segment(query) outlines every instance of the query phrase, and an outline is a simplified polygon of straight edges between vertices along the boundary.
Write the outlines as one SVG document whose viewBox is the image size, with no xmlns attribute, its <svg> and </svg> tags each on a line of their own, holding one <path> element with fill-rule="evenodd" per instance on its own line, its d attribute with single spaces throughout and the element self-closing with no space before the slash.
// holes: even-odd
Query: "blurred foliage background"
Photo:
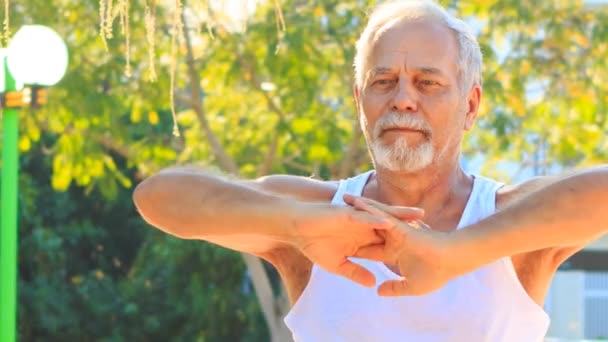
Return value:
<svg viewBox="0 0 608 342">
<path fill-rule="evenodd" d="M 290 173 L 335 180 L 371 168 L 358 126 L 352 96 L 354 44 L 375 1 L 299 0 L 262 1 L 182 0 L 183 13 L 176 12 L 174 1 L 115 1 L 114 17 L 119 18 L 118 4 L 129 4 L 129 46 L 116 19 L 107 51 L 100 36 L 100 5 L 108 0 L 12 0 L 10 9 L 13 32 L 24 23 L 50 25 L 68 42 L 71 64 L 64 80 L 50 90 L 48 105 L 38 111 L 22 110 L 19 147 L 21 152 L 19 236 L 19 340 L 27 341 L 279 341 L 286 335 L 280 320 L 286 309 L 285 297 L 275 272 L 266 264 L 202 242 L 178 240 L 149 227 L 140 219 L 131 201 L 132 188 L 144 178 L 171 164 L 192 164 L 250 178 L 272 173 Z M 476 129 L 465 138 L 463 165 L 479 164 L 484 173 L 504 180 L 605 162 L 608 149 L 607 119 L 608 95 L 608 8 L 573 0 L 547 1 L 488 0 L 484 1 L 441 1 L 469 21 L 478 35 L 485 57 L 483 107 Z M 175 98 L 180 136 L 173 136 L 170 98 L 172 19 L 178 13 L 184 24 L 178 35 Z M 154 4 L 154 56 L 157 79 L 151 82 L 146 13 Z M 131 77 L 126 75 L 126 47 L 130 52 Z M 257 295 L 271 292 L 272 301 L 257 301 Z"/>
</svg>

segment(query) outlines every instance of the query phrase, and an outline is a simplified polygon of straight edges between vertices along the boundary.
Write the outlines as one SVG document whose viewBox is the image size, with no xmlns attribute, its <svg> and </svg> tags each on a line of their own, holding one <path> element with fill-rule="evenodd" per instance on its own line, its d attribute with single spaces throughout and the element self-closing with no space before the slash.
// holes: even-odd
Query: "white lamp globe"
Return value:
<svg viewBox="0 0 608 342">
<path fill-rule="evenodd" d="M 68 62 L 68 53 L 66 45 L 60 36 L 53 30 L 47 27 L 39 25 L 27 25 L 20 28 L 18 32 L 14 35 L 8 47 L 7 56 L 8 68 L 15 79 L 20 83 L 27 85 L 52 86 L 61 80 L 67 68 Z"/>
</svg>

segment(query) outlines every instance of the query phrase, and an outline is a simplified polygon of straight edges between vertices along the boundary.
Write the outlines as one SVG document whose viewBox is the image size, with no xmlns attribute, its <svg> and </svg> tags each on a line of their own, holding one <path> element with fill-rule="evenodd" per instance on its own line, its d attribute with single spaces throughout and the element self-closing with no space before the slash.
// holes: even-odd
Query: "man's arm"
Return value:
<svg viewBox="0 0 608 342">
<path fill-rule="evenodd" d="M 397 264 L 405 279 L 387 281 L 378 288 L 378 294 L 386 296 L 419 295 L 436 290 L 453 278 L 472 271 L 504 257 L 546 249 L 565 249 L 586 244 L 603 235 L 608 229 L 608 165 L 579 172 L 562 178 L 539 181 L 534 179 L 534 184 L 523 184 L 521 189 L 525 195 L 511 195 L 510 203 L 493 215 L 468 227 L 447 233 L 422 228 L 392 219 L 393 229 L 385 230 L 385 243 L 359 249 L 357 257 Z M 360 197 L 350 201 L 354 207 L 388 219 L 385 205 Z"/>
<path fill-rule="evenodd" d="M 391 226 L 390 222 L 347 206 L 332 206 L 329 202 L 335 191 L 335 185 L 300 177 L 284 176 L 267 177 L 257 181 L 231 181 L 199 170 L 183 169 L 171 169 L 147 179 L 138 186 L 134 194 L 134 200 L 139 211 L 148 223 L 172 235 L 182 238 L 203 240 L 236 250 L 262 256 L 282 248 L 296 248 L 310 260 L 328 271 L 345 277 L 366 286 L 374 286 L 374 275 L 361 266 L 346 259 L 363 246 L 380 243 L 381 239 L 376 233 L 376 229 L 385 229 Z M 420 211 L 404 208 L 401 213 L 408 219 L 418 219 L 421 215 Z M 288 195 L 278 195 L 275 191 L 282 191 Z"/>
<path fill-rule="evenodd" d="M 532 192 L 529 184 L 522 184 L 522 191 L 525 195 L 514 200 L 495 214 L 467 228 L 453 232 L 451 239 L 454 245 L 459 250 L 458 254 L 468 259 L 462 263 L 473 269 L 502 257 L 549 248 L 557 249 L 587 244 L 603 235 L 608 229 L 608 165 L 589 169 L 561 178 L 548 180 L 549 186 L 538 186 L 539 181 L 535 179 Z"/>
<path fill-rule="evenodd" d="M 139 212 L 148 223 L 165 232 L 180 238 L 206 240 L 236 250 L 257 254 L 291 243 L 288 228 L 293 225 L 293 220 L 309 208 L 305 202 L 329 203 L 335 189 L 333 184 L 302 177 L 277 175 L 264 177 L 256 180 L 231 180 L 200 169 L 178 167 L 164 170 L 140 183 L 135 190 L 133 198 Z"/>
</svg>

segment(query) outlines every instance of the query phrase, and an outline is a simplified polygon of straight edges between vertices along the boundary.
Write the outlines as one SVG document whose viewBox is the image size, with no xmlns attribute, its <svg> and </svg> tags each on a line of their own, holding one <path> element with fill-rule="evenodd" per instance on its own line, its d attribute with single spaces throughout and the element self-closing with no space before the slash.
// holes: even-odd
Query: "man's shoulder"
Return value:
<svg viewBox="0 0 608 342">
<path fill-rule="evenodd" d="M 321 180 L 310 177 L 281 174 L 275 174 L 262 177 L 252 182 L 251 184 L 266 192 L 292 197 L 300 200 L 316 202 L 330 202 L 335 194 L 339 183 L 338 181 L 329 181 Z"/>
<path fill-rule="evenodd" d="M 498 210 L 502 209 L 511 205 L 537 191 L 555 182 L 559 178 L 554 176 L 537 176 L 516 184 L 506 184 L 499 189 L 498 190 L 496 196 L 496 205 Z"/>
</svg>

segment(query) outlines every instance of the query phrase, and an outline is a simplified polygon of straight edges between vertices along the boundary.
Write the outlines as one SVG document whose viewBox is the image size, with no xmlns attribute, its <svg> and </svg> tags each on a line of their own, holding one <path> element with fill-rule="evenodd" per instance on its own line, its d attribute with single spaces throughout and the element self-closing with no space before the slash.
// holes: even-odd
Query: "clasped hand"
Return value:
<svg viewBox="0 0 608 342">
<path fill-rule="evenodd" d="M 359 210 L 367 212 L 377 217 L 381 217 L 392 223 L 390 227 L 377 232 L 384 238 L 382 243 L 361 247 L 354 256 L 386 263 L 398 267 L 402 279 L 386 281 L 378 287 L 378 295 L 386 296 L 422 295 L 436 290 L 442 287 L 451 279 L 461 274 L 457 259 L 450 250 L 451 245 L 450 234 L 433 230 L 421 220 L 400 220 L 392 213 L 400 207 L 392 207 L 367 198 L 346 195 L 344 199 L 350 205 Z"/>
<path fill-rule="evenodd" d="M 310 204 L 306 209 L 294 222 L 292 233 L 293 244 L 310 260 L 329 272 L 343 276 L 363 286 L 371 287 L 375 285 L 375 276 L 363 267 L 348 260 L 348 257 L 358 257 L 397 266 L 403 278 L 399 280 L 390 280 L 383 283 L 378 287 L 378 295 L 386 296 L 422 295 L 438 289 L 459 273 L 451 265 L 455 263 L 448 259 L 449 234 L 432 230 L 421 221 L 424 214 L 422 210 L 415 208 L 389 206 L 367 198 L 345 195 L 344 200 L 349 206 L 339 207 L 322 204 Z"/>
<path fill-rule="evenodd" d="M 375 285 L 375 278 L 373 274 L 363 267 L 350 261 L 348 257 L 377 253 L 379 247 L 385 244 L 386 236 L 392 236 L 390 232 L 396 228 L 393 220 L 411 221 L 420 219 L 424 213 L 417 208 L 392 207 L 390 217 L 379 215 L 351 206 L 336 206 L 318 203 L 309 203 L 303 205 L 292 222 L 290 241 L 303 255 L 316 264 L 327 271 L 347 278 L 364 286 L 371 287 Z"/>
</svg>

